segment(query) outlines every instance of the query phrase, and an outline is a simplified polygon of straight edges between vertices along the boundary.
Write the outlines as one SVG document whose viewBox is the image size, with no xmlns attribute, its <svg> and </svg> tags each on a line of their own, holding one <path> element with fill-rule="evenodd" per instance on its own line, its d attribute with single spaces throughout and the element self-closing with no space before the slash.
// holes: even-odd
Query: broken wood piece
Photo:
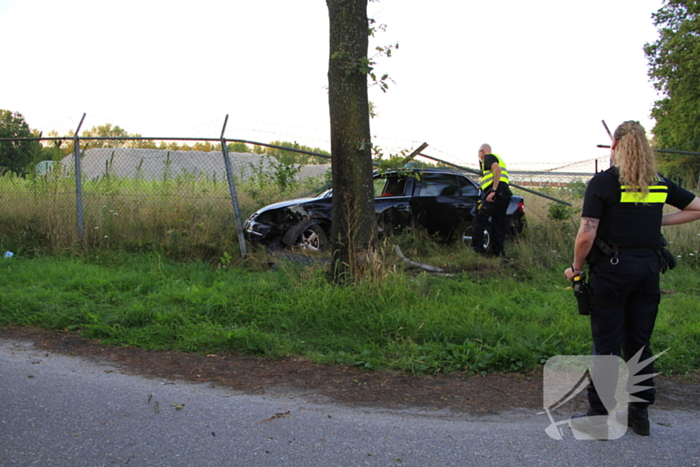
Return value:
<svg viewBox="0 0 700 467">
<path fill-rule="evenodd" d="M 395 244 L 394 250 L 399 257 L 405 262 L 412 266 L 420 268 L 428 271 L 433 272 L 443 273 L 445 271 L 441 268 L 432 266 L 416 262 L 409 259 L 404 256 L 399 246 Z"/>
</svg>

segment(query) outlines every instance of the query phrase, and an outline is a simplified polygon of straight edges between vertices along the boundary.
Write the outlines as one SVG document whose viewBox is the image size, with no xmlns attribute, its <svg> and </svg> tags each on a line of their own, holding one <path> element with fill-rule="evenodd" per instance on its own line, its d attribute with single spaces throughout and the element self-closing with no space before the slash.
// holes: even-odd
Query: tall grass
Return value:
<svg viewBox="0 0 700 467">
<path fill-rule="evenodd" d="M 520 241 L 507 243 L 510 260 L 503 262 L 474 256 L 467 248 L 425 241 L 421 234 L 407 234 L 382 241 L 376 261 L 381 262 L 374 275 L 344 288 L 329 284 L 324 268 L 276 259 L 277 267 L 270 271 L 267 258 L 262 252 L 220 268 L 201 261 L 177 262 L 163 256 L 112 252 L 81 258 L 66 256 L 0 259 L 0 325 L 39 326 L 49 329 L 74 330 L 105 343 L 203 353 L 232 352 L 279 357 L 299 355 L 327 364 L 346 364 L 364 368 L 397 370 L 413 374 L 459 372 L 467 374 L 500 371 L 529 371 L 541 366 L 550 356 L 562 354 L 587 354 L 590 350 L 588 319 L 577 314 L 575 299 L 562 272 L 569 262 L 554 258 L 536 260 L 536 241 L 545 232 L 531 228 Z M 700 366 L 698 311 L 700 307 L 697 271 L 694 265 L 682 264 L 663 277 L 664 296 L 654 341 L 656 351 L 671 348 L 659 361 L 659 369 L 667 373 L 685 373 Z M 408 268 L 390 249 L 398 243 L 407 257 L 447 268 L 448 275 L 433 275 Z M 562 236 L 560 245 L 547 244 L 541 251 L 570 248 L 571 241 Z"/>
<path fill-rule="evenodd" d="M 588 319 L 577 314 L 575 300 L 562 271 L 570 264 L 579 218 L 580 196 L 562 191 L 556 196 L 569 196 L 575 207 L 552 218 L 548 204 L 527 201 L 529 226 L 516 241 L 507 243 L 508 261 L 477 257 L 464 246 L 439 244 L 418 231 L 381 240 L 367 277 L 343 288 L 329 284 L 324 267 L 270 258 L 260 250 L 243 259 L 231 253 L 237 246 L 226 182 L 184 176 L 163 181 L 106 179 L 85 182 L 85 230 L 89 249 L 76 250 L 74 228 L 76 207 L 69 179 L 26 180 L 0 176 L 0 250 L 15 251 L 14 258 L 0 259 L 0 324 L 73 330 L 106 343 L 206 353 L 238 352 L 275 357 L 301 355 L 319 362 L 414 373 L 528 371 L 540 367 L 551 355 L 588 353 L 591 347 Z M 664 294 L 654 339 L 655 350 L 671 349 L 658 361 L 660 371 L 683 373 L 700 367 L 698 252 L 699 223 L 663 229 L 680 264 L 661 279 Z M 433 275 L 410 268 L 392 251 L 395 244 L 412 260 L 444 268 L 445 274 Z M 320 188 L 317 180 L 268 195 L 268 202 L 294 197 Z M 238 185 L 245 214 L 257 208 L 244 181 Z M 253 180 L 250 190 L 260 189 L 260 181 Z"/>
<path fill-rule="evenodd" d="M 122 178 L 106 175 L 98 179 L 82 181 L 82 197 L 84 237 L 80 247 L 89 250 L 119 249 L 128 252 L 158 252 L 174 258 L 210 260 L 226 251 L 235 252 L 239 248 L 233 209 L 227 180 L 195 174 L 182 174 L 171 177 L 166 174 L 162 179 Z M 60 170 L 46 176 L 38 176 L 25 179 L 8 175 L 0 177 L 0 248 L 24 254 L 54 254 L 78 248 L 79 238 L 75 183 L 72 178 L 63 176 Z M 263 175 L 237 181 L 237 196 L 243 220 L 256 209 L 265 204 L 318 192 L 327 181 L 322 177 L 297 180 L 285 172 L 272 181 Z"/>
</svg>

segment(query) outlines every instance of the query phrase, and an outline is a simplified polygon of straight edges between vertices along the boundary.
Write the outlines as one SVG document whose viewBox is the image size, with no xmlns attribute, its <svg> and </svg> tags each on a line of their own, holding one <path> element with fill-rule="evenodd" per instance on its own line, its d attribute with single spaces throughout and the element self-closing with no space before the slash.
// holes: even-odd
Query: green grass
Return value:
<svg viewBox="0 0 700 467">
<path fill-rule="evenodd" d="M 574 205 L 570 210 L 558 209 L 552 218 L 551 204 L 528 194 L 526 204 L 530 224 L 518 241 L 507 245 L 510 260 L 504 263 L 476 257 L 465 247 L 438 244 L 419 232 L 390 238 L 381 243 L 366 277 L 345 288 L 330 285 L 323 269 L 282 262 L 273 272 L 267 266 L 270 259 L 259 251 L 239 260 L 237 238 L 226 183 L 183 176 L 160 181 L 104 179 L 84 183 L 85 239 L 80 247 L 75 229 L 76 208 L 71 180 L 62 178 L 26 179 L 0 176 L 0 252 L 14 251 L 13 259 L 0 259 L 0 326 L 31 326 L 59 330 L 72 330 L 105 343 L 203 353 L 236 352 L 277 358 L 296 354 L 327 364 L 347 364 L 370 369 L 388 369 L 415 374 L 459 372 L 530 371 L 540 367 L 551 355 L 589 353 L 591 340 L 587 317 L 578 316 L 575 300 L 562 271 L 570 265 L 581 200 L 572 190 L 551 189 L 550 195 L 571 200 Z M 653 342 L 655 351 L 670 349 L 658 362 L 658 369 L 666 373 L 685 373 L 700 367 L 699 282 L 699 223 L 664 229 L 672 251 L 678 258 L 678 267 L 662 277 L 664 294 Z M 244 215 L 266 203 L 289 198 L 318 189 L 321 180 L 308 180 L 285 192 L 266 179 L 254 179 L 238 186 Z M 392 250 L 396 243 L 411 260 L 444 268 L 448 275 L 433 275 L 408 268 Z"/>
<path fill-rule="evenodd" d="M 345 288 L 329 284 L 323 269 L 283 263 L 273 272 L 264 267 L 268 258 L 260 253 L 226 268 L 200 261 L 178 262 L 153 254 L 102 253 L 89 257 L 16 257 L 0 260 L 0 326 L 34 326 L 49 329 L 78 331 L 84 336 L 112 344 L 202 353 L 231 352 L 278 357 L 301 355 L 321 363 L 354 365 L 362 368 L 395 370 L 415 374 L 461 372 L 468 374 L 501 371 L 531 371 L 541 366 L 551 355 L 590 353 L 588 319 L 577 314 L 575 300 L 562 271 L 570 260 L 568 254 L 572 234 L 559 227 L 544 237 L 542 229 L 532 228 L 519 242 L 508 245 L 512 261 L 504 263 L 474 257 L 467 249 L 423 241 L 418 234 L 395 237 L 381 245 L 376 274 Z M 700 367 L 699 282 L 696 265 L 684 260 L 662 279 L 664 294 L 654 340 L 655 352 L 671 348 L 658 362 L 658 369 L 666 373 L 684 373 Z M 408 257 L 425 263 L 446 266 L 453 274 L 441 276 L 407 270 L 390 249 L 397 242 Z M 546 256 L 536 240 L 547 237 Z"/>
<path fill-rule="evenodd" d="M 229 186 L 226 180 L 200 175 L 185 175 L 165 176 L 161 179 L 131 179 L 106 176 L 93 180 L 84 180 L 82 184 L 82 240 L 79 233 L 75 182 L 73 178 L 57 176 L 36 176 L 25 178 L 6 175 L 0 177 L 0 249 L 19 252 L 25 255 L 54 255 L 79 246 L 86 250 L 121 250 L 133 253 L 157 252 L 179 260 L 194 258 L 209 260 L 225 251 L 236 252 L 239 248 Z M 236 182 L 237 198 L 242 220 L 264 205 L 279 201 L 318 193 L 326 184 L 325 177 L 309 177 L 303 180 L 294 180 L 293 175 L 275 176 L 258 171 L 254 177 Z"/>
</svg>

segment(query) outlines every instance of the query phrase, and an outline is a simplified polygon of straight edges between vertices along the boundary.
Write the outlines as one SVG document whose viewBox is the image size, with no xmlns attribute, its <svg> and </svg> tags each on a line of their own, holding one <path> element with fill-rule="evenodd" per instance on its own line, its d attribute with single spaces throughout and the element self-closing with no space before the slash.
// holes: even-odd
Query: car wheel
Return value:
<svg viewBox="0 0 700 467">
<path fill-rule="evenodd" d="M 322 227 L 317 224 L 312 224 L 302 231 L 292 246 L 292 249 L 316 251 L 324 250 L 327 247 L 328 243 L 327 237 Z"/>
<path fill-rule="evenodd" d="M 526 222 L 522 219 L 517 219 L 513 221 L 508 227 L 507 232 L 508 237 L 512 239 L 516 237 L 523 232 Z"/>
<path fill-rule="evenodd" d="M 484 231 L 484 243 L 483 247 L 487 252 L 491 244 L 491 227 L 487 226 Z"/>
<path fill-rule="evenodd" d="M 462 230 L 461 241 L 464 246 L 468 248 L 472 248 L 472 230 L 471 225 Z M 491 227 L 489 224 L 484 230 L 484 234 L 483 247 L 485 251 L 490 247 L 491 243 Z"/>
</svg>

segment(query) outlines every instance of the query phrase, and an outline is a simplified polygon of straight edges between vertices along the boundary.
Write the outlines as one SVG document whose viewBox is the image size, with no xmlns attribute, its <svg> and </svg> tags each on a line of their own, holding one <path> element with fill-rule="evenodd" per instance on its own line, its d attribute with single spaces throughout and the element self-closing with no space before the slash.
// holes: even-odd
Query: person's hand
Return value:
<svg viewBox="0 0 700 467">
<path fill-rule="evenodd" d="M 487 202 L 493 202 L 495 198 L 496 194 L 496 192 L 492 191 L 485 198 Z"/>
<path fill-rule="evenodd" d="M 579 273 L 572 268 L 574 267 L 568 267 L 564 272 L 564 274 L 567 280 L 572 281 L 573 281 L 574 277 Z"/>
</svg>

